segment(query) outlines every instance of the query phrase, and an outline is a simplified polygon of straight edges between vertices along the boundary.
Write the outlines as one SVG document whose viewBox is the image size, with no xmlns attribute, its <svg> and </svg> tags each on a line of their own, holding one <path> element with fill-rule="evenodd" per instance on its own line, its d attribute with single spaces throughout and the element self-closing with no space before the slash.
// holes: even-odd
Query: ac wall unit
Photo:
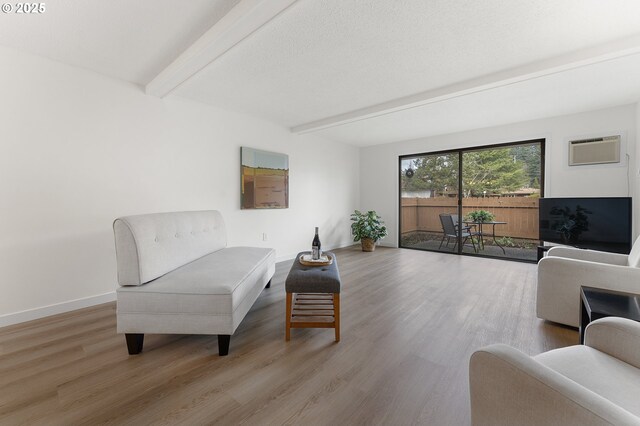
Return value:
<svg viewBox="0 0 640 426">
<path fill-rule="evenodd" d="M 612 136 L 597 138 L 569 141 L 569 166 L 588 165 L 610 163 L 620 163 L 620 135 Z"/>
</svg>

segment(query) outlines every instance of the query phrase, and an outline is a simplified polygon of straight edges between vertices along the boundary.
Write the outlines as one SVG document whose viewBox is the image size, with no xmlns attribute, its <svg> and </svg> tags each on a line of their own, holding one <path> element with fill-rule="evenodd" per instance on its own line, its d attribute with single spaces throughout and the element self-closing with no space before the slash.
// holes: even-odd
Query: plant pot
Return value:
<svg viewBox="0 0 640 426">
<path fill-rule="evenodd" d="M 362 251 L 367 252 L 373 252 L 375 249 L 375 241 L 369 238 L 362 238 L 361 241 Z"/>
</svg>

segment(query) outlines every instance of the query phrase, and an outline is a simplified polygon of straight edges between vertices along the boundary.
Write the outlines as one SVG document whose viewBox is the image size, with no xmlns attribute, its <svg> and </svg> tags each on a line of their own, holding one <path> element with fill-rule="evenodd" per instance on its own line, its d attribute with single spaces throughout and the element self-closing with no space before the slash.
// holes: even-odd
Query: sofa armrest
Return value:
<svg viewBox="0 0 640 426">
<path fill-rule="evenodd" d="M 607 317 L 593 322 L 588 325 L 585 332 L 585 345 L 592 347 L 600 351 L 608 354 L 640 369 L 640 323 L 629 319 L 614 317 Z"/>
<path fill-rule="evenodd" d="M 618 425 L 638 424 L 639 419 L 627 411 L 551 369 L 539 363 L 524 353 L 505 345 L 497 344 L 480 349 L 471 356 L 469 370 L 472 425 L 517 425 L 566 424 L 599 425 L 610 423 Z"/>
<path fill-rule="evenodd" d="M 636 293 L 640 291 L 640 268 L 585 261 L 560 257 L 544 257 L 538 264 L 538 278 L 536 307 L 538 317 L 574 327 L 579 327 L 580 287 L 584 286 Z"/>
<path fill-rule="evenodd" d="M 616 265 L 628 265 L 628 257 L 627 255 L 591 250 L 580 249 L 569 247 L 562 247 L 558 246 L 550 249 L 547 253 L 547 257 L 558 257 L 602 263 Z"/>
</svg>

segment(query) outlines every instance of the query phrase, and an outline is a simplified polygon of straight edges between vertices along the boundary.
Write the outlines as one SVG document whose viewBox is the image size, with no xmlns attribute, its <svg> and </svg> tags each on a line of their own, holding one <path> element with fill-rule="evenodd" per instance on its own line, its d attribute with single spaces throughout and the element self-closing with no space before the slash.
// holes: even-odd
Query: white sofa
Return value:
<svg viewBox="0 0 640 426">
<path fill-rule="evenodd" d="M 585 345 L 578 345 L 554 350 L 532 357 L 506 345 L 492 345 L 477 351 L 471 356 L 469 368 L 471 415 L 472 424 L 476 426 L 485 425 L 499 426 L 504 425 L 640 425 L 640 323 L 620 318 L 609 317 L 592 322 L 586 329 Z"/>
<path fill-rule="evenodd" d="M 538 274 L 536 311 L 539 318 L 579 328 L 580 300 L 580 287 L 584 286 L 614 290 L 633 293 L 640 293 L 640 236 L 634 244 L 629 255 L 618 254 L 565 247 L 554 247 L 549 250 L 546 257 L 542 258 L 538 264 Z"/>
<path fill-rule="evenodd" d="M 193 212 L 159 213 L 124 217 L 116 219 L 113 225 L 115 237 L 119 287 L 117 291 L 117 331 L 125 334 L 130 355 L 141 352 L 145 333 L 162 334 L 205 334 L 218 335 L 219 355 L 228 354 L 230 338 L 264 288 L 270 286 L 270 281 L 275 271 L 275 250 L 268 248 L 244 247 L 227 247 L 225 224 L 219 211 L 197 211 Z"/>
</svg>

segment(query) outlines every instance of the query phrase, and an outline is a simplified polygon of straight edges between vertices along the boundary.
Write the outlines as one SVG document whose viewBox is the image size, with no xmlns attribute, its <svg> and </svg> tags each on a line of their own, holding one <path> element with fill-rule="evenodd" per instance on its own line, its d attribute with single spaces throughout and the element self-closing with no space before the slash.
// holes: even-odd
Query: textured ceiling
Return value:
<svg viewBox="0 0 640 426">
<path fill-rule="evenodd" d="M 230 107 L 267 118 L 291 127 L 343 113 L 566 54 L 637 34 L 640 30 L 640 1 L 562 0 L 515 1 L 509 0 L 485 0 L 481 1 L 421 0 L 387 1 L 301 0 L 176 90 L 175 94 L 204 102 Z"/>
<path fill-rule="evenodd" d="M 503 86 L 408 109 L 317 131 L 317 134 L 331 140 L 337 140 L 358 146 L 366 146 L 413 139 L 537 119 L 600 109 L 620 105 L 635 103 L 640 99 L 640 55 L 636 54 L 562 72 Z"/>
<path fill-rule="evenodd" d="M 139 84 L 145 84 L 170 63 L 231 9 L 240 0 L 192 0 L 186 1 L 164 0 L 55 0 L 47 3 L 45 13 L 40 15 L 0 14 L 0 45 L 24 51 L 68 64 L 92 70 L 102 74 Z"/>
<path fill-rule="evenodd" d="M 191 66 L 195 74 L 177 86 L 168 87 L 169 97 L 178 96 L 262 117 L 301 132 L 315 132 L 328 138 L 363 146 L 606 107 L 639 101 L 640 1 L 636 0 L 299 0 L 288 7 L 290 0 L 276 0 L 286 8 L 281 12 L 265 13 L 275 0 L 58 0 L 48 3 L 45 15 L 0 14 L 0 44 L 146 86 L 163 71 Z M 204 47 L 218 47 L 229 44 L 210 60 L 203 55 Z"/>
</svg>

